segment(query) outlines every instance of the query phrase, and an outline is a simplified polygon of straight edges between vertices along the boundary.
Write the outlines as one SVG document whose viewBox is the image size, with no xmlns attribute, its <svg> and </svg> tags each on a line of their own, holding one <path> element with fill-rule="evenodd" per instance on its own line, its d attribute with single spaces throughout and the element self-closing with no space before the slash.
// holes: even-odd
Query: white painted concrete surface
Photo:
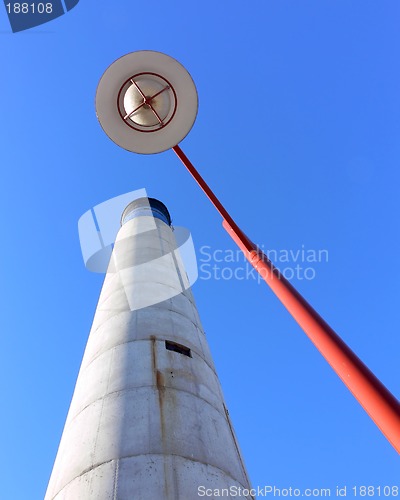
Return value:
<svg viewBox="0 0 400 500">
<path fill-rule="evenodd" d="M 190 288 L 186 289 L 185 272 L 181 263 L 171 228 L 158 218 L 139 216 L 125 223 L 119 232 L 110 264 L 103 286 L 47 492 L 44 500 L 197 500 L 199 485 L 209 488 L 250 487 L 233 430 L 227 414 L 221 389 Z M 166 340 L 190 348 L 191 357 L 166 349 Z"/>
</svg>

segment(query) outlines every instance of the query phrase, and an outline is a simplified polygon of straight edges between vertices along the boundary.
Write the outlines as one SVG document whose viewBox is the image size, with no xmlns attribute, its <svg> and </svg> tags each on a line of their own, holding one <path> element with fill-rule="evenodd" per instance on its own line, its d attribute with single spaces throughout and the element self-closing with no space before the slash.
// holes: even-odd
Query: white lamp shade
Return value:
<svg viewBox="0 0 400 500">
<path fill-rule="evenodd" d="M 100 79 L 96 95 L 96 113 L 103 130 L 116 144 L 129 151 L 144 154 L 158 153 L 171 148 L 179 143 L 190 131 L 196 118 L 198 106 L 198 96 L 193 80 L 187 71 L 178 61 L 160 52 L 148 51 L 139 51 L 125 55 L 111 64 Z"/>
</svg>

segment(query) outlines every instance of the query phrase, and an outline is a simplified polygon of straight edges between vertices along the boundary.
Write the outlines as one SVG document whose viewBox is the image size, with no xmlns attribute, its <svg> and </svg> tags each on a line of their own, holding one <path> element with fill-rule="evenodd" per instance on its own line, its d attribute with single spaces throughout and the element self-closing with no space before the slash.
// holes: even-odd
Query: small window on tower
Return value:
<svg viewBox="0 0 400 500">
<path fill-rule="evenodd" d="M 184 355 L 192 358 L 191 351 L 189 348 L 177 343 L 169 341 L 165 341 L 165 345 L 167 350 L 173 351 Z"/>
</svg>

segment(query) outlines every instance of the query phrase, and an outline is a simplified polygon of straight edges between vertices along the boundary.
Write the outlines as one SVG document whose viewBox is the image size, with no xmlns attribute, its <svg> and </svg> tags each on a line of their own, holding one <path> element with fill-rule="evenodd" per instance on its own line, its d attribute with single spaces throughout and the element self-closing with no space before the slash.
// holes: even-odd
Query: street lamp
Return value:
<svg viewBox="0 0 400 500">
<path fill-rule="evenodd" d="M 400 454 L 400 403 L 278 270 L 267 257 L 240 229 L 182 150 L 178 144 L 189 132 L 196 118 L 198 105 L 197 90 L 187 70 L 174 59 L 162 53 L 150 51 L 140 51 L 125 55 L 113 63 L 103 75 L 99 83 L 96 96 L 96 110 L 99 121 L 106 134 L 118 145 L 132 152 L 150 154 L 172 149 L 176 154 L 223 218 L 223 226 L 242 251 L 248 260 L 270 287 L 362 406 L 396 450 Z"/>
</svg>

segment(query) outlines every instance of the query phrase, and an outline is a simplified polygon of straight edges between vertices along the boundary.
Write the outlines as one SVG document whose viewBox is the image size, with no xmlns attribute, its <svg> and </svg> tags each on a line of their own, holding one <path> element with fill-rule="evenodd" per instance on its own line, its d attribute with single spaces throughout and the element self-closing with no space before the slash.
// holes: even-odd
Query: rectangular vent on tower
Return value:
<svg viewBox="0 0 400 500">
<path fill-rule="evenodd" d="M 166 340 L 165 343 L 166 349 L 172 351 L 177 352 L 186 356 L 191 357 L 192 357 L 190 349 L 182 345 L 169 341 Z"/>
</svg>

